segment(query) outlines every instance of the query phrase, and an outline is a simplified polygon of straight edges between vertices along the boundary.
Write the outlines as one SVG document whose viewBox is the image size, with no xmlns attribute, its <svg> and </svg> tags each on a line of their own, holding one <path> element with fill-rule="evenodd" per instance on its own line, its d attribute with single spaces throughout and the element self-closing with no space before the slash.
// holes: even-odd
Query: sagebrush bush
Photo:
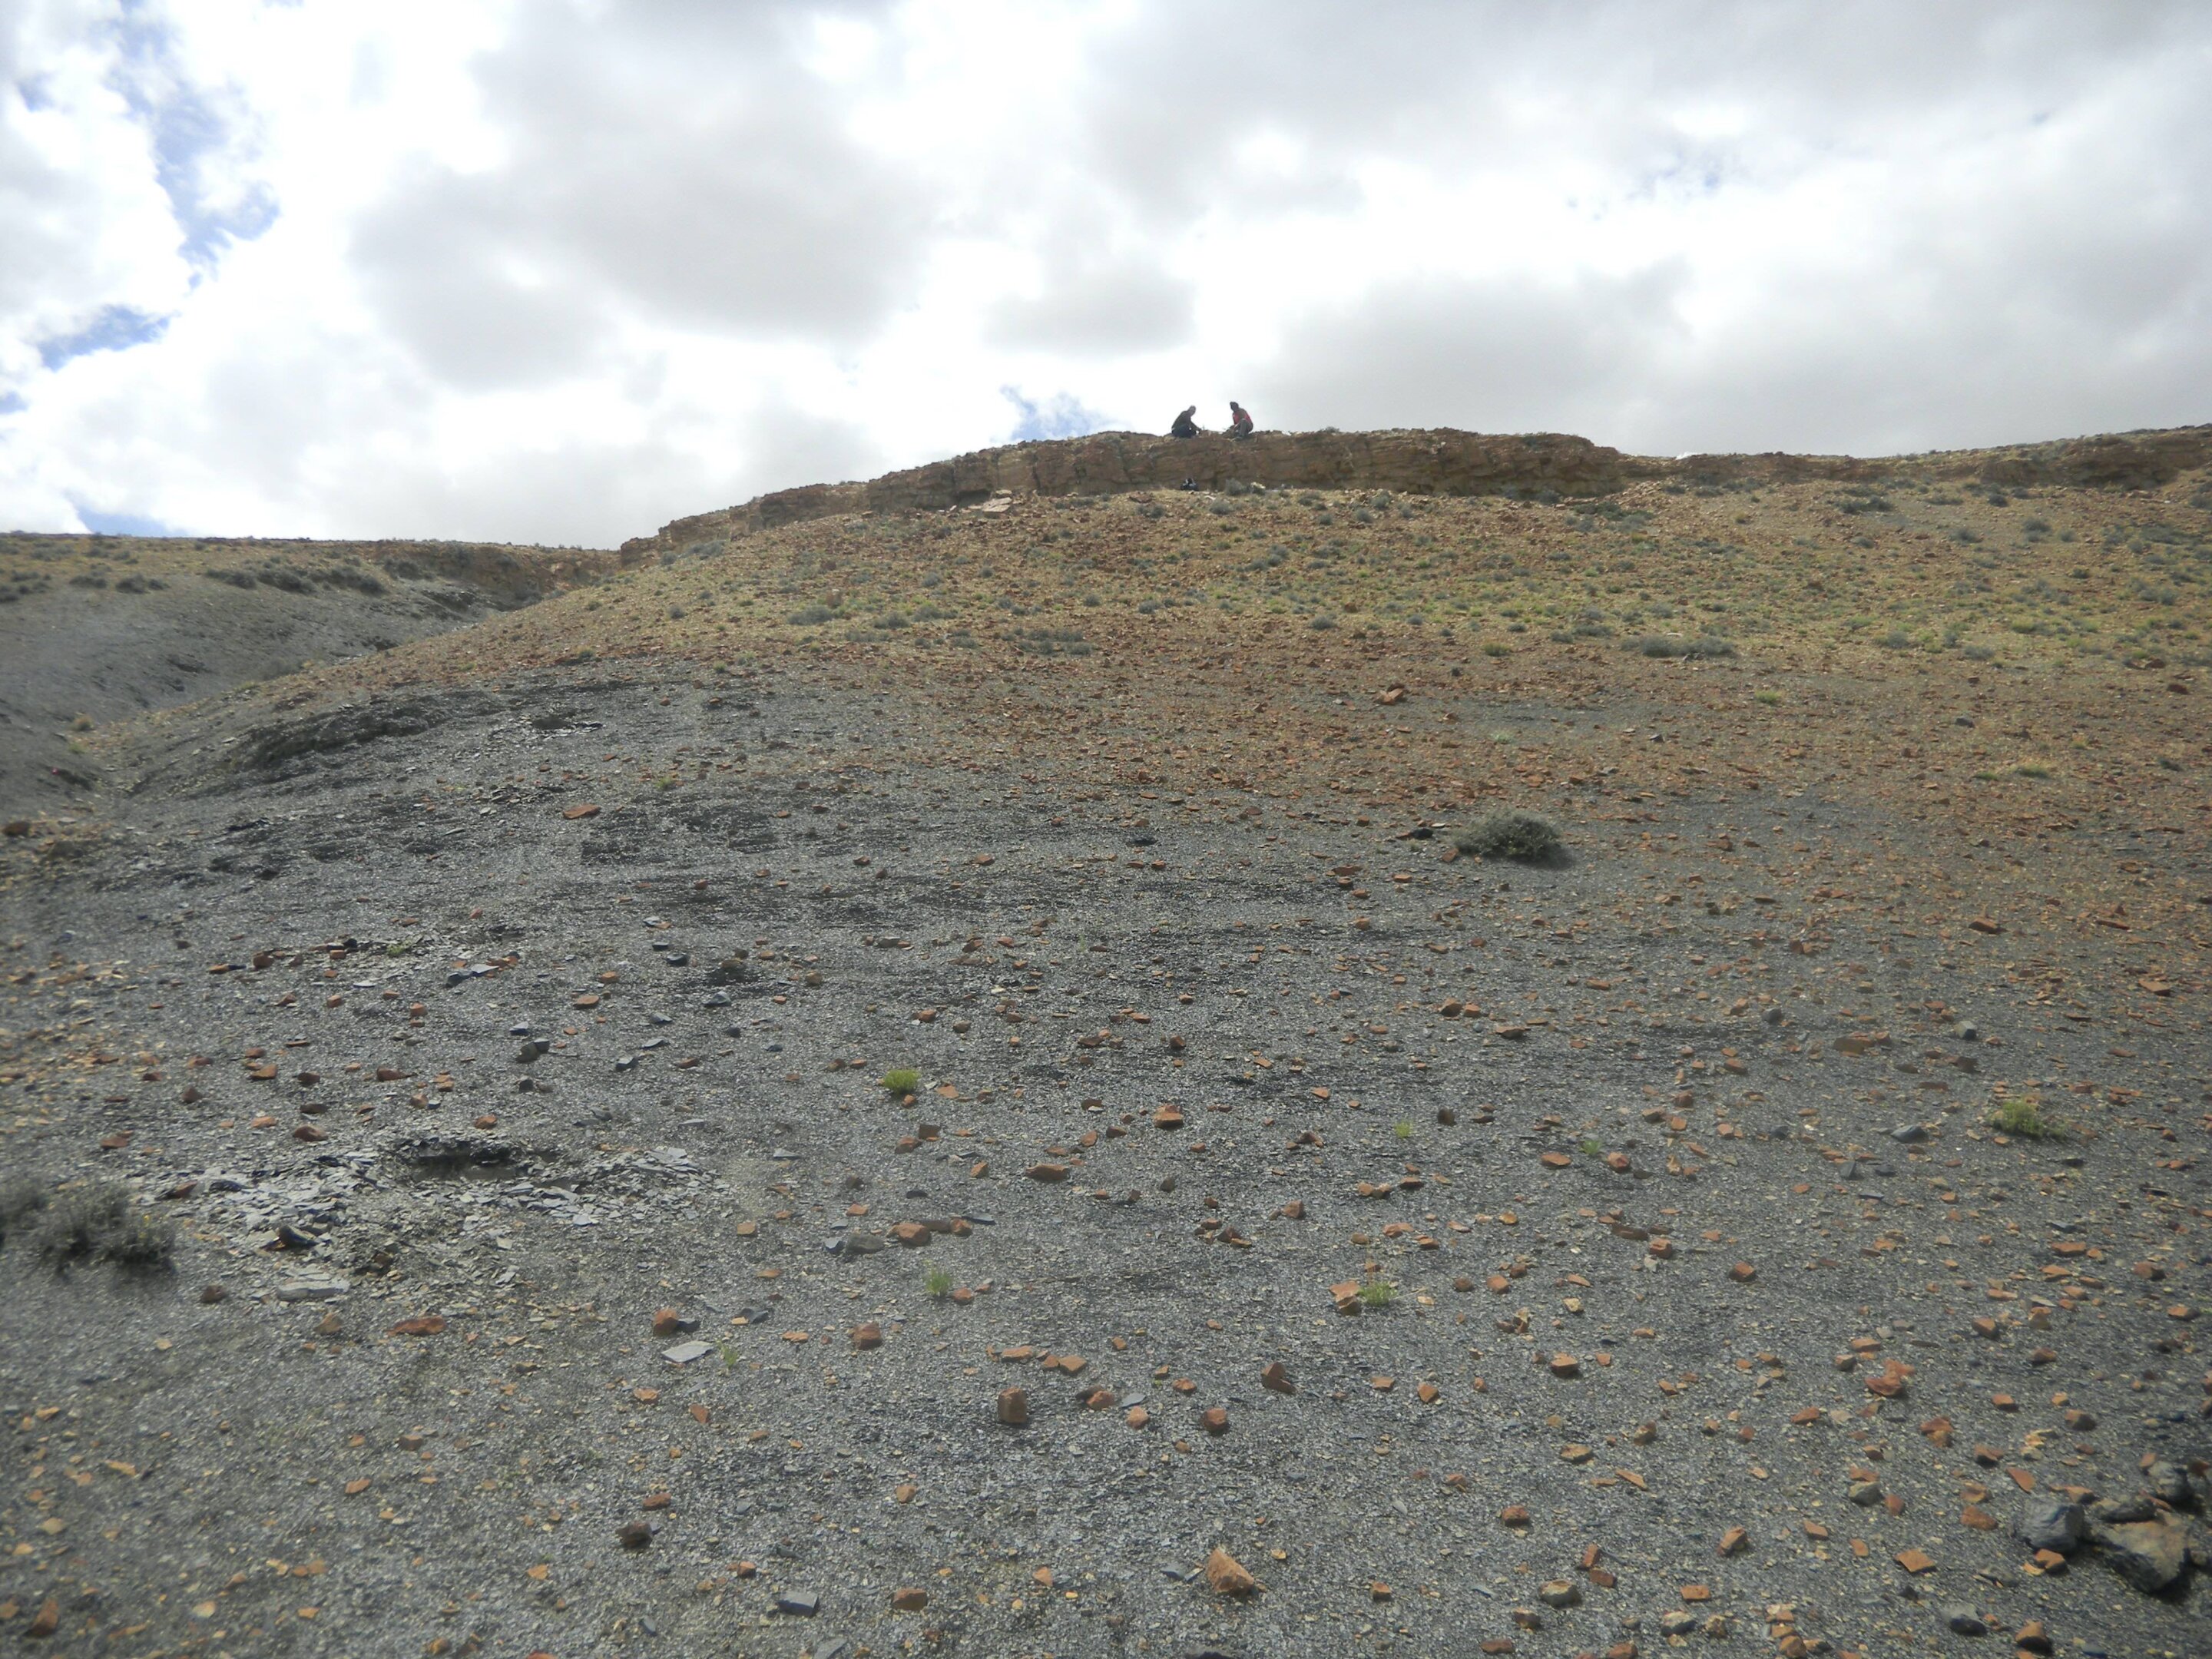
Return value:
<svg viewBox="0 0 2212 1659">
<path fill-rule="evenodd" d="M 128 1189 L 118 1184 L 105 1183 L 59 1194 L 46 1205 L 37 1237 L 40 1254 L 57 1268 L 77 1262 L 108 1261 L 125 1267 L 145 1269 L 167 1266 L 174 1254 L 174 1228 L 167 1220 L 134 1206 Z"/>
<path fill-rule="evenodd" d="M 0 1181 L 0 1246 L 11 1236 L 28 1231 L 49 1203 L 46 1185 L 29 1175 L 18 1174 Z"/>
<path fill-rule="evenodd" d="M 1502 810 L 1455 834 L 1452 842 L 1461 854 L 1488 859 L 1501 858 L 1528 862 L 1551 861 L 1563 855 L 1564 842 L 1557 829 L 1547 821 L 1528 812 Z"/>
<path fill-rule="evenodd" d="M 1692 638 L 1663 635 L 1645 635 L 1632 643 L 1633 648 L 1647 658 L 1665 659 L 1719 659 L 1734 657 L 1737 653 L 1732 642 L 1718 635 L 1705 635 Z"/>
</svg>

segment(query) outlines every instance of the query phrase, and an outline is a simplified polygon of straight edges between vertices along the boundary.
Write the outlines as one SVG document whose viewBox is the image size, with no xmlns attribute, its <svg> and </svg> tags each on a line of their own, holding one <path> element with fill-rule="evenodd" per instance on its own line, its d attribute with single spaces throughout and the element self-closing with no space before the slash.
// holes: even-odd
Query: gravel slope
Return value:
<svg viewBox="0 0 2212 1659">
<path fill-rule="evenodd" d="M 118 1180 L 179 1228 L 173 1273 L 41 1262 L 33 1216 L 6 1243 L 0 1400 L 15 1426 L 0 1552 L 0 1629 L 21 1633 L 52 1601 L 56 1650 L 92 1653 L 1440 1654 L 1662 1650 L 1923 1651 L 2045 1625 L 2062 1654 L 2183 1655 L 2201 1647 L 2201 1573 L 2148 1595 L 2118 1565 L 2203 1546 L 2204 1049 L 2193 996 L 2125 984 L 2098 936 L 1905 923 L 1887 872 L 1978 879 L 1951 842 L 1848 781 L 1782 793 L 1717 775 L 1622 811 L 1590 792 L 1559 803 L 1571 858 L 1556 868 L 1456 858 L 1402 796 L 1098 786 L 1069 749 L 1002 757 L 931 728 L 916 705 L 823 669 L 659 676 L 649 665 L 550 670 L 343 707 L 193 712 L 108 763 L 139 786 L 103 820 L 6 840 L 0 1164 L 56 1182 Z M 2130 1499 L 2161 1486 L 2153 1519 L 2039 1569 L 2016 1525 L 2039 1498 Z M 1650 720 L 1636 690 L 1470 707 L 1467 718 L 1614 731 Z M 2036 1101 L 2063 1138 L 2000 1136 L 1989 1116 L 2006 1099 Z M 1200 1570 L 1218 1547 L 1265 1588 L 1224 1596 Z M 921 1074 L 910 1103 L 879 1085 L 898 1066 Z"/>
</svg>

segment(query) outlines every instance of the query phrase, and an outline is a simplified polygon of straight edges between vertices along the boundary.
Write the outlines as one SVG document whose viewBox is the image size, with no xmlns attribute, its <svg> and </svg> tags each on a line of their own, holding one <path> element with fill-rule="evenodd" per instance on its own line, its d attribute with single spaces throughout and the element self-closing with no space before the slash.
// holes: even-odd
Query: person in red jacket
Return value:
<svg viewBox="0 0 2212 1659">
<path fill-rule="evenodd" d="M 1228 428 L 1228 435 L 1234 439 L 1249 438 L 1255 429 L 1251 415 L 1239 404 L 1232 399 L 1230 404 L 1231 416 Z"/>
</svg>

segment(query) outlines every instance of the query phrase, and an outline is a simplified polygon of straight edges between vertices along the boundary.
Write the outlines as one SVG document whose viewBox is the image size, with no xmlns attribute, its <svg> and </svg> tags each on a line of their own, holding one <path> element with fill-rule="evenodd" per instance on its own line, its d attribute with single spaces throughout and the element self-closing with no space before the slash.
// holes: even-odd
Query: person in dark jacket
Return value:
<svg viewBox="0 0 2212 1659">
<path fill-rule="evenodd" d="M 1227 431 L 1230 437 L 1239 440 L 1250 437 L 1254 430 L 1253 420 L 1249 412 L 1239 404 L 1232 399 L 1230 404 L 1231 416 Z"/>
<path fill-rule="evenodd" d="M 1171 426 L 1170 435 L 1180 438 L 1195 437 L 1199 430 L 1195 422 L 1196 404 L 1188 407 L 1176 416 Z"/>
</svg>

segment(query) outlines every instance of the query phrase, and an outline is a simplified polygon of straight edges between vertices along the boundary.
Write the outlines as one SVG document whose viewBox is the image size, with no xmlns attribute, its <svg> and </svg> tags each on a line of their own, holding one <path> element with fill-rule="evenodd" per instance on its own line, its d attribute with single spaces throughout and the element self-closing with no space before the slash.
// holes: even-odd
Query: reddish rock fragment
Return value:
<svg viewBox="0 0 2212 1659">
<path fill-rule="evenodd" d="M 1216 1595 L 1231 1598 L 1243 1598 L 1257 1593 L 1261 1588 L 1254 1576 L 1223 1548 L 1217 1546 L 1205 1560 L 1202 1568 L 1209 1585 Z"/>
</svg>

